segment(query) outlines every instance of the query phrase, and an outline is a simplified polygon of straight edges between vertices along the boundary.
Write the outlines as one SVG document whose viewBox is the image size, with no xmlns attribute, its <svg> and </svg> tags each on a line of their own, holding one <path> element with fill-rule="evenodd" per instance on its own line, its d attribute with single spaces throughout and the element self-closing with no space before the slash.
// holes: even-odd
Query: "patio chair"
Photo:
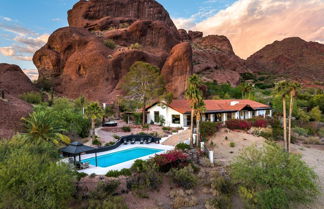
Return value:
<svg viewBox="0 0 324 209">
<path fill-rule="evenodd" d="M 132 137 L 131 144 L 135 144 L 136 140 L 137 139 L 133 138 Z"/>
<path fill-rule="evenodd" d="M 69 165 L 70 164 L 74 164 L 74 158 L 73 157 L 69 157 L 68 160 Z"/>
<path fill-rule="evenodd" d="M 80 165 L 81 169 L 85 169 L 89 168 L 89 162 L 83 163 L 82 161 L 81 163 L 81 167 Z"/>
<path fill-rule="evenodd" d="M 124 145 L 127 145 L 128 144 L 128 140 L 126 139 L 124 139 L 123 142 Z"/>
<path fill-rule="evenodd" d="M 144 139 L 142 138 L 140 138 L 140 144 L 143 144 L 144 143 Z"/>
</svg>

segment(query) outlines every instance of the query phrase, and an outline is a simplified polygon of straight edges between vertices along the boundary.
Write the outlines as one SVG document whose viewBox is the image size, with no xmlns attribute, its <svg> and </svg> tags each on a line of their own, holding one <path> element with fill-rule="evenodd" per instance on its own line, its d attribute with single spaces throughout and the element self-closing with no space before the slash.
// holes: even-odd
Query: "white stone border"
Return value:
<svg viewBox="0 0 324 209">
<path fill-rule="evenodd" d="M 163 151 L 152 154 L 138 158 L 121 163 L 112 166 L 106 167 L 96 167 L 92 165 L 91 164 L 89 168 L 81 170 L 78 170 L 78 172 L 82 172 L 87 174 L 90 175 L 90 174 L 105 175 L 108 171 L 113 170 L 120 170 L 124 168 L 130 168 L 137 159 L 146 160 L 153 157 L 157 154 L 161 154 L 174 149 L 174 147 L 160 144 L 153 144 L 155 143 L 149 144 L 140 144 L 136 143 L 136 144 L 121 145 L 121 146 L 113 150 L 99 153 L 97 153 L 97 156 L 99 156 L 117 152 L 124 150 L 141 147 L 143 148 L 162 149 Z M 88 155 L 83 155 L 81 156 L 81 160 L 92 158 L 96 155 L 94 154 L 86 154 Z"/>
</svg>

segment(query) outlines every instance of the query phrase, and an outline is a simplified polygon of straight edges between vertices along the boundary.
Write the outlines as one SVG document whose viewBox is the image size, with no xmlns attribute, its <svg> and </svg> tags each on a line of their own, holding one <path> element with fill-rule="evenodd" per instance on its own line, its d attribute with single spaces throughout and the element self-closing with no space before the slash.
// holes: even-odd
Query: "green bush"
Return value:
<svg viewBox="0 0 324 209">
<path fill-rule="evenodd" d="M 175 148 L 179 150 L 185 151 L 183 150 L 189 150 L 190 149 L 190 145 L 189 145 L 185 143 L 181 143 L 177 144 Z"/>
<path fill-rule="evenodd" d="M 301 160 L 301 156 L 284 152 L 282 148 L 274 144 L 265 144 L 262 148 L 258 148 L 255 146 L 248 147 L 237 157 L 231 165 L 230 173 L 234 183 L 238 185 L 240 195 L 245 201 L 248 208 L 273 209 L 271 208 L 282 209 L 287 209 L 292 208 L 294 204 L 300 203 L 305 204 L 310 202 L 315 199 L 318 194 L 318 186 L 317 177 L 315 173 L 311 168 L 307 166 L 305 162 Z"/>
<path fill-rule="evenodd" d="M 96 139 L 92 141 L 92 144 L 95 145 L 99 146 L 103 144 L 97 139 Z"/>
<path fill-rule="evenodd" d="M 204 121 L 206 122 L 201 122 L 200 128 L 201 132 L 201 136 L 204 137 L 210 137 L 214 135 L 219 129 L 221 125 L 221 123 L 219 123 Z"/>
<path fill-rule="evenodd" d="M 131 128 L 128 126 L 123 126 L 122 129 L 122 131 L 127 132 L 131 132 Z"/>
<path fill-rule="evenodd" d="M 89 205 L 88 209 L 128 209 L 126 203 L 122 197 L 118 196 L 108 196 L 106 199 L 102 200 L 92 200 L 94 199 L 89 200 Z"/>
<path fill-rule="evenodd" d="M 113 137 L 118 140 L 118 139 L 122 138 L 119 136 L 114 134 Z"/>
<path fill-rule="evenodd" d="M 316 121 L 320 121 L 321 119 L 322 113 L 319 107 L 320 106 L 317 106 L 313 108 L 312 109 L 309 113 L 309 115 L 311 119 L 311 120 Z"/>
<path fill-rule="evenodd" d="M 142 125 L 142 128 L 145 129 L 149 129 L 149 124 L 146 124 Z"/>
<path fill-rule="evenodd" d="M 162 127 L 162 130 L 165 131 L 170 131 L 172 129 L 169 127 Z"/>
<path fill-rule="evenodd" d="M 35 92 L 28 92 L 23 94 L 19 97 L 23 100 L 29 103 L 34 104 L 40 104 L 42 101 L 42 97 L 41 93 Z"/>
<path fill-rule="evenodd" d="M 52 145 L 47 142 L 33 143 L 27 141 L 23 137 L 19 136 L 18 138 L 10 140 L 9 142 L 0 142 L 0 208 L 21 209 L 21 208 L 32 209 L 57 208 L 66 208 L 69 200 L 70 200 L 75 189 L 75 173 L 66 165 L 61 163 L 57 163 L 57 149 Z"/>
<path fill-rule="evenodd" d="M 319 129 L 318 134 L 320 137 L 324 137 L 324 127 L 323 127 Z"/>
<path fill-rule="evenodd" d="M 81 172 L 79 172 L 75 171 L 75 175 L 77 178 L 79 182 L 82 178 L 83 178 L 87 176 L 88 176 L 88 174 Z"/>
<path fill-rule="evenodd" d="M 117 170 L 112 170 L 107 172 L 106 176 L 109 177 L 113 177 L 126 176 L 130 176 L 131 174 L 131 173 L 130 169 L 127 169 L 125 168 L 119 171 Z"/>
<path fill-rule="evenodd" d="M 106 146 L 110 146 L 115 144 L 115 142 L 109 142 L 104 145 Z"/>
<path fill-rule="evenodd" d="M 294 129 L 293 127 L 293 132 L 294 132 L 301 136 L 308 136 L 309 133 L 308 130 L 300 127 L 295 127 Z"/>
<path fill-rule="evenodd" d="M 230 147 L 232 147 L 232 148 L 236 146 L 234 142 L 230 142 Z"/>
<path fill-rule="evenodd" d="M 120 184 L 120 182 L 116 180 L 110 180 L 112 181 L 104 182 L 100 181 L 97 185 L 96 190 L 91 193 L 90 195 L 91 199 L 102 200 L 104 200 L 107 196 L 115 194 L 116 190 Z"/>
<path fill-rule="evenodd" d="M 113 41 L 115 40 L 109 39 L 105 40 L 104 41 L 104 45 L 109 48 L 111 49 L 115 49 L 116 47 L 116 43 Z"/>
<path fill-rule="evenodd" d="M 190 166 L 185 167 L 180 169 L 171 169 L 170 174 L 171 172 L 171 177 L 174 183 L 179 186 L 184 188 L 185 189 L 190 189 L 194 188 L 197 184 L 198 180 L 197 176 L 195 175 L 192 167 Z"/>
<path fill-rule="evenodd" d="M 133 43 L 135 44 L 131 44 L 129 48 L 132 49 L 141 49 L 142 47 L 142 45 L 138 43 Z"/>
</svg>

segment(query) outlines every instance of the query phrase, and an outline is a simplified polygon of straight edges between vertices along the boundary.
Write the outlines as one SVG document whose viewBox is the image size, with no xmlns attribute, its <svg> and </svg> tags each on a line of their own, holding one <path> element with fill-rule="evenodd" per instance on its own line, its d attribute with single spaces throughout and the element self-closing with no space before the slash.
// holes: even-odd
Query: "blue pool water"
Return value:
<svg viewBox="0 0 324 209">
<path fill-rule="evenodd" d="M 163 151 L 162 149 L 157 149 L 140 147 L 136 147 L 136 148 L 127 149 L 125 150 L 103 155 L 97 157 L 97 162 L 99 167 L 107 167 L 121 163 L 138 158 Z M 95 157 L 91 158 L 90 158 L 83 160 L 81 161 L 83 162 L 87 162 L 92 165 L 96 165 Z"/>
</svg>

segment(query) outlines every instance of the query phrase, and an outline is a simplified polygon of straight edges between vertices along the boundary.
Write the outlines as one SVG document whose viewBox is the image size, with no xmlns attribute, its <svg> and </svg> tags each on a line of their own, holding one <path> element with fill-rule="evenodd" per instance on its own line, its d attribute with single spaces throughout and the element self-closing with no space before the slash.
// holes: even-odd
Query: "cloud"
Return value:
<svg viewBox="0 0 324 209">
<path fill-rule="evenodd" d="M 195 20 L 194 18 L 175 20 L 177 26 L 181 26 L 187 29 L 203 31 L 205 35 L 214 34 L 226 35 L 230 39 L 236 53 L 243 58 L 245 58 L 273 41 L 282 39 L 293 36 L 298 36 L 308 41 L 315 41 L 324 42 L 324 23 L 323 19 L 324 9 L 324 0 L 238 0 L 226 9 L 221 10 L 210 17 L 198 23 L 194 24 Z"/>
<path fill-rule="evenodd" d="M 38 73 L 37 69 L 23 69 L 23 72 L 32 80 L 37 80 L 38 78 Z"/>
<path fill-rule="evenodd" d="M 8 17 L 3 17 L 2 19 L 8 22 L 12 21 L 12 19 Z"/>
<path fill-rule="evenodd" d="M 7 34 L 1 34 L 6 36 L 7 41 L 9 46 L 4 46 L 0 47 L 0 54 L 5 55 L 3 56 L 11 57 L 16 60 L 31 61 L 34 53 L 36 51 L 40 48 L 47 42 L 49 35 L 47 34 L 38 34 L 28 29 L 15 24 L 1 23 L 0 21 L 0 30 L 7 32 Z"/>
<path fill-rule="evenodd" d="M 59 22 L 63 20 L 60 18 L 52 18 L 51 20 L 54 22 Z"/>
</svg>

